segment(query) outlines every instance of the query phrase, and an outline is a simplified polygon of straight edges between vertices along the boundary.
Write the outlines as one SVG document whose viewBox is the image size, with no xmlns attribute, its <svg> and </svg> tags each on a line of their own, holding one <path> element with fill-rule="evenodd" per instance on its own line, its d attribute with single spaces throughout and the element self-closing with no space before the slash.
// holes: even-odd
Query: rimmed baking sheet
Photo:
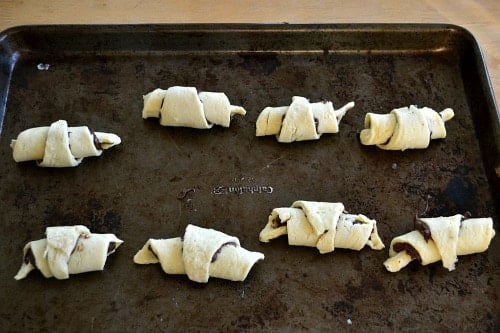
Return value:
<svg viewBox="0 0 500 333">
<path fill-rule="evenodd" d="M 498 328 L 499 236 L 494 239 L 488 252 L 460 258 L 455 271 L 449 272 L 438 263 L 427 267 L 413 265 L 396 274 L 387 273 L 382 264 L 389 252 L 364 249 L 360 252 L 341 250 L 322 256 L 313 248 L 288 247 L 284 238 L 263 245 L 257 238 L 272 208 L 288 206 L 297 199 L 342 202 L 350 213 L 362 213 L 378 221 L 379 231 L 387 247 L 393 237 L 413 229 L 413 217 L 427 206 L 429 215 L 438 216 L 469 212 L 476 216 L 499 218 L 499 181 L 494 169 L 499 167 L 499 118 L 479 47 L 471 35 L 460 27 L 444 25 L 281 25 L 34 26 L 13 28 L 0 34 L 0 111 L 3 117 L 0 140 L 0 253 L 2 257 L 0 326 L 9 331 L 43 330 L 58 331 L 133 331 L 224 330 L 237 331 L 316 330 L 457 330 L 492 331 Z M 162 238 L 180 236 L 188 223 L 211 227 L 239 237 L 244 247 L 265 253 L 266 259 L 255 266 L 244 283 L 211 279 L 207 285 L 198 285 L 181 276 L 166 276 L 158 266 L 136 266 L 131 259 L 149 237 Z M 126 242 L 108 260 L 105 271 L 76 275 L 65 281 L 45 279 L 38 272 L 19 282 L 12 279 L 21 263 L 22 248 L 27 241 L 42 238 L 46 226 L 84 224 L 96 232 L 114 232 Z M 118 133 L 124 142 L 97 158 L 87 158 L 77 169 L 40 169 L 33 163 L 16 164 L 11 158 L 10 140 L 26 128 L 49 124 L 58 119 L 65 119 L 72 125 L 89 125 L 93 130 Z M 166 88 L 175 85 L 194 86 L 203 91 L 224 91 L 234 105 L 242 105 L 249 111 L 245 117 L 234 117 L 230 128 L 203 130 L 161 127 L 157 121 L 141 119 L 142 95 L 158 87 Z M 456 117 L 447 123 L 448 138 L 432 142 L 427 150 L 390 152 L 360 145 L 358 138 L 366 112 L 384 113 L 409 104 L 455 110 Z M 342 120 L 339 134 L 324 135 L 319 141 L 281 144 L 272 137 L 255 137 L 255 119 L 265 106 L 288 105 L 295 94 L 314 101 L 331 100 L 336 108 L 352 100 L 357 104 Z"/>
</svg>

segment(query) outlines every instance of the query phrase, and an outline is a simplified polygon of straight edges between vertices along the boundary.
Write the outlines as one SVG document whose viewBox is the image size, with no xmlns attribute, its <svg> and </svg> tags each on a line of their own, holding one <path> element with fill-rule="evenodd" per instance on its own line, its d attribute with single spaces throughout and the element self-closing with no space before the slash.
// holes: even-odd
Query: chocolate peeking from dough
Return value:
<svg viewBox="0 0 500 333">
<path fill-rule="evenodd" d="M 415 230 L 418 230 L 423 236 L 426 242 L 427 241 L 432 238 L 431 232 L 427 224 L 419 218 L 418 219 L 418 216 L 415 217 L 414 226 Z"/>
<path fill-rule="evenodd" d="M 25 264 L 30 264 L 30 263 L 34 266 L 36 266 L 36 261 L 33 253 L 30 248 L 28 250 L 24 258 L 24 259 Z"/>
<path fill-rule="evenodd" d="M 110 242 L 108 248 L 107 253 L 108 255 L 112 253 L 116 248 L 116 243 L 114 242 Z"/>
<path fill-rule="evenodd" d="M 375 227 L 373 227 L 371 231 L 369 236 L 369 240 L 371 241 L 373 240 L 372 237 L 375 236 Z"/>
<path fill-rule="evenodd" d="M 92 132 L 93 140 L 93 142 L 97 150 L 102 150 L 102 147 L 100 142 L 98 138 L 95 134 L 96 133 Z"/>
<path fill-rule="evenodd" d="M 148 247 L 148 250 L 158 259 L 159 259 L 158 256 L 152 248 L 150 244 Z M 108 256 L 110 253 L 109 248 L 108 250 Z M 110 244 L 111 246 L 111 243 Z"/>
<path fill-rule="evenodd" d="M 218 256 L 222 250 L 223 247 L 228 246 L 236 246 L 238 245 L 234 242 L 229 242 L 222 244 L 213 255 L 211 259 L 211 263 L 215 262 L 216 261 Z"/>
<path fill-rule="evenodd" d="M 352 222 L 352 225 L 361 224 L 363 224 L 363 221 L 357 218 Z"/>
<path fill-rule="evenodd" d="M 276 229 L 282 226 L 286 226 L 287 225 L 286 221 L 284 222 L 282 222 L 278 215 L 271 221 L 271 227 L 274 229 Z"/>
<path fill-rule="evenodd" d="M 421 261 L 421 258 L 417 250 L 411 245 L 407 243 L 397 243 L 393 245 L 393 250 L 398 253 L 404 251 L 413 259 L 411 260 L 416 260 Z"/>
</svg>

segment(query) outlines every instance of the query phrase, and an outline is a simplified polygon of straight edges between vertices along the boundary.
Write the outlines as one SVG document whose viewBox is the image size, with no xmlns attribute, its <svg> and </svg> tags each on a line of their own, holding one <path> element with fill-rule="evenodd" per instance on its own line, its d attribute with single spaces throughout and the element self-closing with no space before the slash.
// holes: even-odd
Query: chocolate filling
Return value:
<svg viewBox="0 0 500 333">
<path fill-rule="evenodd" d="M 215 262 L 216 261 L 218 256 L 222 250 L 223 247 L 228 246 L 236 246 L 238 245 L 234 242 L 229 242 L 222 244 L 213 255 L 211 259 L 211 263 Z"/>
<path fill-rule="evenodd" d="M 352 223 L 352 225 L 361 224 L 363 224 L 363 222 L 357 219 L 355 219 Z"/>
<path fill-rule="evenodd" d="M 397 243 L 393 245 L 393 250 L 396 252 L 400 252 L 404 251 L 413 259 L 411 260 L 416 260 L 421 261 L 421 258 L 417 250 L 411 245 L 407 243 Z"/>
<path fill-rule="evenodd" d="M 286 221 L 283 223 L 279 217 L 280 216 L 276 216 L 271 222 L 271 227 L 274 229 L 276 229 L 284 225 L 286 225 Z"/>
<path fill-rule="evenodd" d="M 87 238 L 91 237 L 89 235 L 81 234 L 80 234 L 79 238 L 77 240 L 77 242 L 76 242 L 74 247 L 71 253 L 72 256 L 74 252 L 78 250 L 81 251 L 82 251 L 82 249 L 78 247 L 78 245 L 81 237 L 82 238 Z"/>
<path fill-rule="evenodd" d="M 30 263 L 34 266 L 36 266 L 36 261 L 33 252 L 29 249 L 26 254 L 24 258 L 25 265 L 26 264 L 30 264 Z"/>
<path fill-rule="evenodd" d="M 369 236 L 368 240 L 372 241 L 370 240 L 372 240 L 372 237 L 375 233 L 375 228 L 373 227 Z"/>
<path fill-rule="evenodd" d="M 116 243 L 114 242 L 110 242 L 108 248 L 107 253 L 108 255 L 112 253 L 116 248 Z"/>
<path fill-rule="evenodd" d="M 414 226 L 415 230 L 418 230 L 423 236 L 426 242 L 427 241 L 432 238 L 431 232 L 427 224 L 419 218 L 417 215 L 414 221 Z"/>
<path fill-rule="evenodd" d="M 100 142 L 98 138 L 95 134 L 96 133 L 92 132 L 93 140 L 93 142 L 97 150 L 102 150 L 102 147 Z"/>
<path fill-rule="evenodd" d="M 314 121 L 316 133 L 320 133 L 318 132 L 319 128 L 319 120 L 316 118 L 314 118 Z"/>
<path fill-rule="evenodd" d="M 158 260 L 158 256 L 157 255 L 153 250 L 150 244 L 148 247 L 148 249 Z"/>
</svg>

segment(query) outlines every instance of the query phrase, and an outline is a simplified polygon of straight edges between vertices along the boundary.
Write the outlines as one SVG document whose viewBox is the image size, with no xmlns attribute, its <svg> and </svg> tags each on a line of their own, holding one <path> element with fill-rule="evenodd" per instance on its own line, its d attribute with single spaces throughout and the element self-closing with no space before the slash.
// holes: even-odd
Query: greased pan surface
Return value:
<svg viewBox="0 0 500 333">
<path fill-rule="evenodd" d="M 469 212 L 474 216 L 493 216 L 498 232 L 500 186 L 494 169 L 499 167 L 499 118 L 480 51 L 471 35 L 459 27 L 444 25 L 145 25 L 135 26 L 39 26 L 12 28 L 0 35 L 0 105 L 3 118 L 0 140 L 0 254 L 3 260 L 0 275 L 0 325 L 4 331 L 123 331 L 346 331 L 350 330 L 397 331 L 494 331 L 500 328 L 497 310 L 500 254 L 498 234 L 487 252 L 459 258 L 456 271 L 449 272 L 439 263 L 424 267 L 411 265 L 397 274 L 388 273 L 383 266 L 391 239 L 412 229 L 414 214 L 423 212 L 428 203 L 428 215 L 435 216 Z M 135 265 L 131 258 L 147 239 L 181 236 L 188 223 L 213 228 L 238 237 L 245 248 L 266 254 L 241 284 L 212 278 L 208 284 L 195 284 L 183 276 L 166 276 L 158 265 Z M 322 256 L 313 248 L 289 247 L 285 237 L 263 245 L 257 238 L 272 208 L 288 206 L 297 199 L 342 202 L 350 213 L 362 213 L 376 220 L 386 250 L 338 251 Z M 104 271 L 71 276 L 70 280 L 45 279 L 36 271 L 20 282 L 13 279 L 22 261 L 22 248 L 27 241 L 43 238 L 46 226 L 84 224 L 94 232 L 112 232 L 126 242 L 108 260 Z M 114 132 L 122 137 L 122 144 L 105 152 L 100 158 L 86 158 L 78 168 L 40 169 L 33 163 L 16 164 L 11 158 L 10 140 L 26 128 L 46 125 L 63 118 L 71 125 L 88 125 L 92 130 Z M 158 87 L 167 88 L 174 85 L 196 86 L 199 90 L 225 92 L 233 104 L 245 106 L 248 115 L 232 119 L 231 127 L 206 130 L 161 127 L 157 120 L 141 119 L 142 95 Z M 414 105 L 455 109 L 456 117 L 447 123 L 448 138 L 432 142 L 427 150 L 390 152 L 360 145 L 358 138 L 366 112 L 387 113 L 393 108 Z M 318 141 L 279 144 L 274 137 L 255 137 L 255 119 L 265 106 L 288 105 L 295 94 L 314 101 L 331 100 L 337 108 L 352 100 L 357 104 L 342 120 L 339 134 L 325 135 Z M 48 70 L 39 70 L 37 64 L 50 64 Z"/>
</svg>

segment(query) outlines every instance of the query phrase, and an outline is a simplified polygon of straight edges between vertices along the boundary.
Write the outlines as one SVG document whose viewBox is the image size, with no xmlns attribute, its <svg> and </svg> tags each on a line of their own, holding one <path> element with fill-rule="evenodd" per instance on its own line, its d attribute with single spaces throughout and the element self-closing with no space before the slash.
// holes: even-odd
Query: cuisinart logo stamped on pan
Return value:
<svg viewBox="0 0 500 333">
<path fill-rule="evenodd" d="M 272 194 L 275 189 L 271 186 L 250 185 L 252 186 L 214 186 L 212 190 L 212 194 L 218 195 L 231 194 L 231 193 L 238 194 L 243 194 L 247 193 L 254 194 Z"/>
<path fill-rule="evenodd" d="M 235 184 L 235 185 L 219 185 L 213 186 L 211 193 L 215 195 L 240 194 L 272 194 L 274 191 L 274 187 L 267 185 L 259 185 L 257 180 L 253 177 L 242 176 L 244 177 L 235 177 L 229 182 Z M 239 183 L 246 183 L 249 185 L 237 185 Z"/>
<path fill-rule="evenodd" d="M 250 186 L 215 186 L 212 190 L 212 194 L 220 195 L 221 194 L 231 194 L 229 193 L 242 194 L 246 193 L 255 194 L 269 194 L 273 193 L 274 189 L 272 186 L 267 186 L 254 185 Z"/>
</svg>

